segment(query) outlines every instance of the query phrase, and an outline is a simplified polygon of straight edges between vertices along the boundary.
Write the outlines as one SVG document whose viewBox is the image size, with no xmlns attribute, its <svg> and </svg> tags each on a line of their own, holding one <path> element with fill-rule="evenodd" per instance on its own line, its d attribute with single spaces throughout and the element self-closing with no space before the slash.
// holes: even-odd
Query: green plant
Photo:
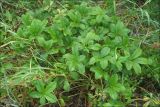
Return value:
<svg viewBox="0 0 160 107">
<path fill-rule="evenodd" d="M 156 80 L 156 85 L 159 80 L 159 65 L 158 50 L 155 50 L 149 47 L 145 43 L 155 42 L 152 39 L 148 42 L 150 32 L 145 35 L 142 28 L 142 37 L 133 33 L 134 27 L 129 26 L 130 30 L 126 26 L 128 20 L 132 24 L 129 18 L 125 21 L 121 21 L 122 17 L 115 16 L 119 13 L 118 6 L 122 4 L 115 0 L 105 1 L 107 7 L 108 2 L 112 6 L 106 8 L 102 6 L 96 5 L 92 2 L 73 2 L 61 1 L 61 2 L 49 0 L 46 0 L 42 2 L 40 0 L 37 6 L 37 10 L 29 11 L 25 13 L 20 17 L 18 19 L 19 24 L 15 30 L 13 30 L 2 22 L 2 29 L 0 33 L 0 57 L 0 77 L 2 78 L 0 81 L 0 94 L 3 100 L 7 96 L 9 96 L 9 100 L 15 104 L 21 105 L 22 101 L 25 107 L 29 101 L 33 107 L 37 105 L 31 102 L 39 100 L 40 105 L 51 104 L 62 106 L 66 105 L 78 96 L 80 100 L 87 99 L 88 104 L 94 107 L 98 106 L 102 107 L 113 106 L 129 106 L 138 93 L 137 89 L 149 74 L 151 79 Z M 5 14 L 6 20 L 4 21 L 14 22 L 12 14 L 7 10 Z M 148 19 L 148 27 L 150 22 L 152 22 L 147 12 L 142 10 Z M 151 105 L 152 98 L 146 101 L 146 105 Z M 139 15 L 135 6 L 132 12 Z M 31 3 L 21 1 L 22 8 L 27 3 Z M 157 35 L 159 31 L 155 31 L 151 34 Z M 127 0 L 122 3 L 128 3 Z M 31 7 L 27 6 L 25 7 L 29 8 Z"/>
<path fill-rule="evenodd" d="M 35 98 L 39 98 L 40 100 L 39 101 L 41 105 L 42 103 L 42 105 L 46 103 L 46 100 L 52 103 L 53 103 L 57 102 L 57 98 L 56 97 L 53 93 L 54 89 L 55 90 L 57 83 L 55 82 L 50 82 L 46 85 L 42 80 L 38 80 L 34 82 L 35 88 L 36 86 L 36 91 L 31 92 L 30 95 L 31 97 Z"/>
</svg>

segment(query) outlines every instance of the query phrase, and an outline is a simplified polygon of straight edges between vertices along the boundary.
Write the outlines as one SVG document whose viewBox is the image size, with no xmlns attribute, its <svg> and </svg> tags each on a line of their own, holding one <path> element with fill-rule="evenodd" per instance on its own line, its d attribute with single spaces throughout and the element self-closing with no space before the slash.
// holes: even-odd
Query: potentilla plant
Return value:
<svg viewBox="0 0 160 107">
<path fill-rule="evenodd" d="M 37 69 L 41 69 L 43 76 L 39 77 L 32 75 L 35 82 L 26 82 L 32 86 L 31 91 L 28 92 L 29 97 L 39 99 L 39 103 L 43 105 L 47 103 L 56 103 L 63 99 L 62 95 L 61 97 L 55 92 L 59 90 L 72 91 L 72 84 L 81 85 L 81 83 L 77 84 L 75 82 L 85 78 L 91 78 L 84 83 L 91 85 L 88 88 L 88 95 L 89 99 L 96 100 L 94 105 L 105 106 L 123 106 L 129 102 L 132 96 L 133 91 L 132 84 L 131 80 L 130 76 L 139 76 L 146 71 L 142 68 L 149 64 L 152 62 L 148 58 L 144 57 L 143 50 L 131 39 L 129 34 L 130 30 L 126 28 L 122 21 L 117 18 L 110 16 L 106 15 L 106 10 L 98 6 L 91 7 L 86 4 L 79 5 L 75 5 L 72 9 L 67 9 L 58 10 L 55 15 L 51 16 L 50 17 L 52 23 L 48 23 L 47 19 L 41 20 L 35 17 L 31 14 L 29 12 L 21 16 L 22 23 L 15 34 L 19 38 L 23 38 L 27 42 L 18 42 L 12 45 L 13 50 L 18 53 L 20 51 L 27 50 L 31 50 L 32 58 L 35 64 L 39 65 Z M 36 72 L 36 69 L 22 73 L 21 75 L 27 75 L 24 73 L 31 72 Z M 31 64 L 29 64 L 31 69 Z M 45 82 L 50 80 L 50 82 Z"/>
</svg>

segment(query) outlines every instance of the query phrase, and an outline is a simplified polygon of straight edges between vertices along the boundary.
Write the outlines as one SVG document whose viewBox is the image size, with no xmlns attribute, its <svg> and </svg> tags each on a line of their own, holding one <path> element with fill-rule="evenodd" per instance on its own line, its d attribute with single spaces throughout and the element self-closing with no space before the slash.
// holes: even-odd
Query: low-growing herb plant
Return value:
<svg viewBox="0 0 160 107">
<path fill-rule="evenodd" d="M 55 10 L 54 15 L 48 17 L 43 19 L 35 17 L 32 12 L 27 12 L 20 17 L 21 23 L 17 30 L 13 36 L 15 43 L 11 43 L 10 46 L 13 52 L 17 54 L 17 57 L 22 57 L 23 61 L 17 60 L 17 64 L 22 67 L 16 67 L 16 64 L 10 65 L 2 65 L 5 58 L 4 54 L 0 54 L 0 66 L 1 68 L 0 75 L 9 72 L 6 70 L 10 69 L 12 74 L 11 78 L 6 81 L 6 76 L 1 82 L 1 89 L 5 89 L 6 85 L 10 87 L 13 92 L 17 92 L 13 89 L 17 86 L 29 87 L 26 93 L 21 94 L 27 95 L 27 99 L 32 99 L 39 101 L 39 105 L 51 104 L 56 103 L 64 106 L 70 100 L 68 96 L 71 93 L 75 86 L 80 86 L 79 91 L 82 87 L 88 93 L 84 95 L 87 99 L 95 102 L 89 104 L 94 107 L 98 106 L 102 107 L 119 106 L 126 106 L 131 103 L 131 100 L 136 87 L 133 80 L 137 77 L 145 73 L 145 67 L 153 64 L 153 58 L 146 56 L 142 48 L 137 41 L 132 38 L 130 31 L 119 18 L 114 15 L 113 16 L 107 15 L 107 11 L 99 6 L 91 6 L 86 3 L 79 4 L 72 7 Z M 45 7 L 46 10 L 50 9 L 53 3 L 49 0 L 49 7 Z M 4 39 L 4 37 L 0 35 L 0 41 Z M 15 99 L 20 100 L 17 96 Z M 7 93 L 10 94 L 8 91 L 7 89 Z"/>
<path fill-rule="evenodd" d="M 55 90 L 57 83 L 55 82 L 50 82 L 46 85 L 42 80 L 37 80 L 36 82 L 35 80 L 34 86 L 36 87 L 36 91 L 31 92 L 30 95 L 30 96 L 34 98 L 37 98 L 41 99 L 39 100 L 42 105 L 46 103 L 46 99 L 48 102 L 54 103 L 57 102 L 57 99 L 53 92 Z"/>
</svg>

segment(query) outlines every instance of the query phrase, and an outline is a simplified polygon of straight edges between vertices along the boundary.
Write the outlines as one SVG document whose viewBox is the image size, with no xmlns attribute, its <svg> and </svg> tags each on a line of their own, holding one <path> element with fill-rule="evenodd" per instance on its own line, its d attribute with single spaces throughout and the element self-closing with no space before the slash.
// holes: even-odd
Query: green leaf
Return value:
<svg viewBox="0 0 160 107">
<path fill-rule="evenodd" d="M 121 56 L 118 58 L 118 62 L 119 61 L 123 63 L 127 61 L 128 61 L 129 56 Z"/>
<path fill-rule="evenodd" d="M 112 99 L 117 99 L 118 95 L 118 93 L 114 90 L 111 88 L 107 88 L 107 91 Z"/>
<path fill-rule="evenodd" d="M 136 58 L 134 62 L 141 64 L 148 64 L 148 60 L 145 58 L 138 58 L 137 60 Z"/>
<path fill-rule="evenodd" d="M 122 84 L 118 83 L 116 84 L 115 85 L 116 89 L 114 89 L 118 92 L 124 91 L 125 89 L 125 88 Z"/>
<path fill-rule="evenodd" d="M 103 74 L 103 71 L 98 71 L 96 72 L 95 73 L 95 79 L 99 79 L 102 78 Z"/>
<path fill-rule="evenodd" d="M 42 37 L 37 37 L 37 42 L 38 40 L 39 45 L 43 47 L 45 44 L 45 39 Z"/>
<path fill-rule="evenodd" d="M 44 90 L 44 87 L 45 85 L 42 80 L 37 80 L 37 82 L 36 80 L 34 84 L 36 88 L 39 92 L 40 92 Z"/>
<path fill-rule="evenodd" d="M 104 102 L 103 107 L 112 107 L 113 105 L 109 103 L 105 103 Z"/>
<path fill-rule="evenodd" d="M 113 55 L 112 58 L 110 55 L 108 58 L 110 63 L 115 64 L 116 63 L 116 59 Z"/>
<path fill-rule="evenodd" d="M 53 44 L 53 40 L 49 40 L 45 42 L 45 47 L 46 49 L 50 49 L 51 48 Z"/>
<path fill-rule="evenodd" d="M 139 48 L 135 50 L 131 57 L 133 59 L 137 58 L 138 57 L 142 54 L 142 50 Z"/>
<path fill-rule="evenodd" d="M 118 36 L 117 35 L 113 41 L 113 44 L 116 45 L 121 45 L 122 41 L 122 37 Z"/>
<path fill-rule="evenodd" d="M 46 101 L 45 97 L 41 97 L 40 100 L 40 104 L 43 105 L 47 102 Z"/>
<path fill-rule="evenodd" d="M 148 64 L 151 65 L 153 64 L 153 60 L 150 58 L 146 59 L 148 60 Z"/>
<path fill-rule="evenodd" d="M 70 89 L 70 85 L 68 81 L 66 80 L 65 79 L 63 88 L 65 91 L 69 91 Z"/>
<path fill-rule="evenodd" d="M 133 68 L 136 73 L 137 74 L 141 73 L 141 68 L 139 64 L 137 63 L 133 63 Z"/>
<path fill-rule="evenodd" d="M 120 61 L 118 61 L 117 60 L 116 65 L 119 71 L 123 70 L 122 69 L 122 65 Z"/>
<path fill-rule="evenodd" d="M 37 37 L 37 40 L 40 46 L 44 47 L 46 49 L 50 49 L 51 48 L 53 44 L 53 40 L 49 40 L 47 41 L 42 37 Z"/>
<path fill-rule="evenodd" d="M 129 32 L 130 31 L 126 28 L 125 27 L 123 23 L 124 22 L 119 21 L 115 24 L 111 24 L 110 29 L 111 29 L 111 33 L 112 37 L 121 36 L 126 36 Z"/>
<path fill-rule="evenodd" d="M 103 57 L 109 54 L 110 50 L 111 49 L 107 47 L 103 47 L 105 48 L 102 48 L 101 53 L 102 58 Z"/>
<path fill-rule="evenodd" d="M 27 14 L 22 15 L 22 23 L 27 26 L 31 24 L 31 17 L 29 13 L 25 13 Z"/>
<path fill-rule="evenodd" d="M 69 59 L 73 56 L 69 53 L 66 54 L 65 55 L 64 53 L 63 58 L 68 59 Z"/>
<path fill-rule="evenodd" d="M 116 74 L 115 74 L 111 76 L 108 81 L 109 86 L 115 86 L 113 85 L 117 84 L 118 79 L 118 75 Z"/>
<path fill-rule="evenodd" d="M 107 82 L 109 78 L 109 76 L 107 72 L 106 71 L 103 75 L 104 78 Z"/>
<path fill-rule="evenodd" d="M 47 23 L 47 21 L 46 20 L 42 21 L 37 19 L 34 19 L 29 27 L 30 34 L 34 36 L 39 36 L 39 35 L 44 29 Z"/>
<path fill-rule="evenodd" d="M 100 64 L 103 70 L 104 69 L 108 66 L 108 59 L 104 58 L 100 60 Z"/>
<path fill-rule="evenodd" d="M 70 11 L 68 14 L 69 18 L 74 22 L 78 22 L 76 23 L 80 22 L 81 18 L 81 14 L 78 12 Z"/>
<path fill-rule="evenodd" d="M 72 47 L 72 53 L 73 55 L 77 55 L 78 57 L 79 53 L 78 46 L 74 44 Z"/>
<path fill-rule="evenodd" d="M 100 37 L 97 35 L 96 35 L 94 31 L 91 31 L 87 33 L 85 40 L 87 42 L 93 40 L 100 40 Z M 101 44 L 98 44 L 96 43 L 97 46 Z"/>
<path fill-rule="evenodd" d="M 59 98 L 60 105 L 63 107 L 65 107 L 66 104 L 64 100 L 61 98 L 60 100 Z"/>
<path fill-rule="evenodd" d="M 118 76 L 118 75 L 116 74 L 112 75 L 110 78 L 109 76 L 107 82 L 108 80 L 108 84 L 105 89 L 105 92 L 109 93 L 109 95 L 110 95 L 112 99 L 117 99 L 118 95 L 118 92 L 120 92 L 125 90 L 125 88 L 122 84 L 118 83 Z"/>
<path fill-rule="evenodd" d="M 74 80 L 78 80 L 79 78 L 79 74 L 76 72 L 70 72 L 71 76 Z"/>
<path fill-rule="evenodd" d="M 51 93 L 47 93 L 49 94 L 45 95 L 45 97 L 49 102 L 53 103 L 57 102 L 57 97 Z"/>
<path fill-rule="evenodd" d="M 39 92 L 35 91 L 34 91 L 29 94 L 29 95 L 34 98 L 40 98 L 42 96 Z"/>
<path fill-rule="evenodd" d="M 8 21 L 12 21 L 13 20 L 13 16 L 7 9 L 5 13 L 6 14 L 4 14 L 6 18 Z"/>
<path fill-rule="evenodd" d="M 96 58 L 94 57 L 92 57 L 89 62 L 89 65 L 91 65 L 95 64 L 96 60 Z"/>
<path fill-rule="evenodd" d="M 69 71 L 74 71 L 76 69 L 76 65 L 70 61 L 68 61 L 67 64 L 69 67 Z"/>
<path fill-rule="evenodd" d="M 105 16 L 101 15 L 97 15 L 96 18 L 96 22 L 99 23 L 103 21 L 103 17 Z"/>
<path fill-rule="evenodd" d="M 79 64 L 78 67 L 78 72 L 82 74 L 86 73 L 85 72 L 85 66 L 83 64 Z"/>
<path fill-rule="evenodd" d="M 80 55 L 79 57 L 79 61 L 82 62 L 84 61 L 86 57 L 84 56 L 86 55 Z"/>
<path fill-rule="evenodd" d="M 131 70 L 133 65 L 134 64 L 130 61 L 128 61 L 125 63 L 127 70 Z"/>
<path fill-rule="evenodd" d="M 46 86 L 45 91 L 45 92 L 49 93 L 54 91 L 57 85 L 57 82 L 51 82 Z"/>
<path fill-rule="evenodd" d="M 91 10 L 89 14 L 92 15 L 106 14 L 105 13 L 105 11 L 101 9 L 103 8 L 100 8 L 98 5 L 97 7 L 92 8 L 92 12 Z"/>
<path fill-rule="evenodd" d="M 101 45 L 96 43 L 97 44 L 91 45 L 90 44 L 89 49 L 91 49 L 97 51 L 100 49 Z"/>
<path fill-rule="evenodd" d="M 100 68 L 96 67 L 91 67 L 91 69 L 89 69 L 95 73 L 95 79 L 99 79 L 103 77 L 104 73 Z"/>
</svg>

